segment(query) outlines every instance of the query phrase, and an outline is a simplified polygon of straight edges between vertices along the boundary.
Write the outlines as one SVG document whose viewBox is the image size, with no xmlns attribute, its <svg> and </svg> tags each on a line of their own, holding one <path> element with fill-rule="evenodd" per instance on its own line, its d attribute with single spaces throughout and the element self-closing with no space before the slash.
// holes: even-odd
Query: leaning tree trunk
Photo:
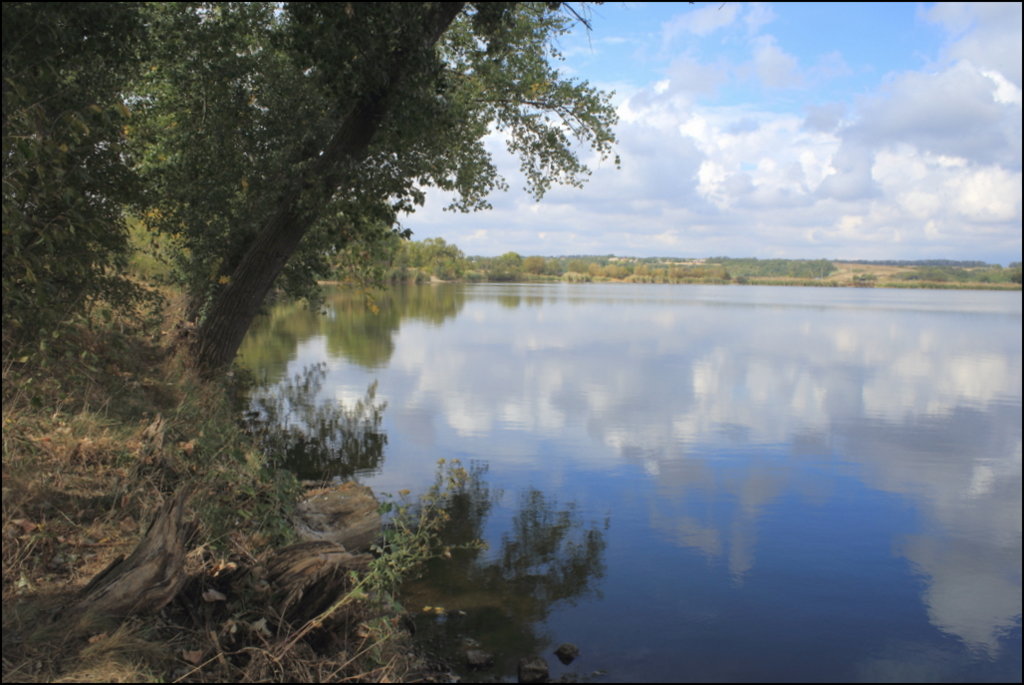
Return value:
<svg viewBox="0 0 1024 685">
<path fill-rule="evenodd" d="M 313 207 L 324 204 L 339 188 L 352 181 L 360 163 L 365 159 L 371 143 L 382 123 L 397 101 L 402 83 L 415 71 L 422 56 L 419 50 L 433 47 L 462 9 L 465 2 L 435 4 L 423 22 L 426 32 L 398 43 L 407 46 L 384 56 L 387 74 L 383 86 L 365 94 L 351 108 L 339 127 L 305 174 L 291 183 L 283 193 L 277 211 L 264 223 L 225 286 L 216 296 L 208 313 L 199 328 L 193 349 L 198 366 L 206 373 L 216 372 L 231 363 L 248 329 L 277 278 L 305 235 L 319 217 Z"/>
</svg>

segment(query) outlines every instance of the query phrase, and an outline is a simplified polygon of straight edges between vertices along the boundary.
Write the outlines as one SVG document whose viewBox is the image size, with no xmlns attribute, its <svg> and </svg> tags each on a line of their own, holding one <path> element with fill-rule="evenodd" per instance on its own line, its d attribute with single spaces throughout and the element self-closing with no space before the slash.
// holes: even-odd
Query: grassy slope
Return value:
<svg viewBox="0 0 1024 685">
<path fill-rule="evenodd" d="M 261 600 L 239 586 L 231 602 L 187 607 L 177 601 L 158 614 L 119 621 L 76 622 L 73 617 L 55 618 L 90 579 L 119 556 L 130 554 L 152 516 L 168 496 L 185 483 L 196 491 L 191 500 L 197 532 L 186 566 L 192 579 L 209 579 L 229 568 L 256 564 L 293 535 L 285 517 L 299 490 L 290 475 L 270 472 L 237 424 L 238 407 L 229 400 L 234 390 L 225 383 L 202 383 L 178 356 L 168 352 L 175 333 L 165 327 L 137 325 L 116 316 L 105 326 L 92 321 L 69 327 L 40 354 L 3 360 L 3 682 L 95 681 L 106 682 L 168 681 L 181 677 L 193 682 L 218 682 L 265 678 L 283 682 L 359 676 L 361 680 L 400 679 L 403 666 L 394 649 L 403 639 L 387 622 L 359 623 L 358 644 L 343 640 L 334 649 L 313 653 L 306 641 L 287 642 L 285 635 L 268 636 L 251 629 L 233 653 L 225 644 L 227 634 L 238 643 L 238 628 Z"/>
</svg>

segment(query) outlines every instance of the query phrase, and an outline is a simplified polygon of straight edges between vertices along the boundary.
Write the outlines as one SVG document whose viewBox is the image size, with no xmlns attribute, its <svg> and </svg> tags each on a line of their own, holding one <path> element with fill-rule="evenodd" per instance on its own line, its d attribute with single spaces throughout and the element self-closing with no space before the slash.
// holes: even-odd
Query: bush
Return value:
<svg viewBox="0 0 1024 685">
<path fill-rule="evenodd" d="M 21 344 L 45 338 L 100 297 L 122 307 L 139 297 L 140 291 L 120 275 L 128 254 L 128 234 L 121 208 L 137 194 L 136 179 L 129 169 L 123 139 L 129 112 L 120 96 L 136 64 L 135 49 L 143 36 L 136 3 L 3 3 L 3 292 L 2 311 L 5 340 Z"/>
</svg>

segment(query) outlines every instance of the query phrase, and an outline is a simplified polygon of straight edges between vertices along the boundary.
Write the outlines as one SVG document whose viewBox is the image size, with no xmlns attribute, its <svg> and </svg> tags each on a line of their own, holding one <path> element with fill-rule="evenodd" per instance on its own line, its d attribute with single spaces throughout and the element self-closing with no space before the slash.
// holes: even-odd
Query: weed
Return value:
<svg viewBox="0 0 1024 685">
<path fill-rule="evenodd" d="M 434 484 L 416 501 L 410 500 L 408 491 L 400 491 L 398 500 L 385 501 L 381 510 L 388 518 L 382 545 L 376 549 L 378 556 L 371 564 L 370 575 L 374 580 L 369 590 L 383 597 L 393 597 L 401 583 L 408 580 L 413 573 L 429 560 L 441 556 L 450 556 L 451 548 L 442 545 L 442 534 L 451 520 L 452 504 L 458 496 L 464 493 L 471 480 L 471 475 L 458 459 L 449 460 L 439 459 Z M 485 543 L 472 539 L 461 547 L 480 548 Z"/>
</svg>

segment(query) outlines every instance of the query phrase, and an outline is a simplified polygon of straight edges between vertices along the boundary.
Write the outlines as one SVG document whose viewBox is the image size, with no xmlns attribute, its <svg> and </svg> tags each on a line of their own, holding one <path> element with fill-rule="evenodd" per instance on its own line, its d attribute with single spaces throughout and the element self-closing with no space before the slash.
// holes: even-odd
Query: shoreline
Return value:
<svg viewBox="0 0 1024 685">
<path fill-rule="evenodd" d="M 860 284 L 849 281 L 830 281 L 783 279 L 757 279 L 705 280 L 651 281 L 607 278 L 603 277 L 574 280 L 564 278 L 542 278 L 509 280 L 463 279 L 442 279 L 432 276 L 427 280 L 420 281 L 413 279 L 391 281 L 383 286 L 404 285 L 485 284 L 525 285 L 542 284 L 608 284 L 677 285 L 721 285 L 790 287 L 919 290 L 962 290 L 1022 292 L 1022 284 L 970 283 L 916 282 L 886 281 L 869 284 Z M 360 285 L 351 281 L 333 280 L 319 280 L 318 284 L 331 286 Z"/>
</svg>

